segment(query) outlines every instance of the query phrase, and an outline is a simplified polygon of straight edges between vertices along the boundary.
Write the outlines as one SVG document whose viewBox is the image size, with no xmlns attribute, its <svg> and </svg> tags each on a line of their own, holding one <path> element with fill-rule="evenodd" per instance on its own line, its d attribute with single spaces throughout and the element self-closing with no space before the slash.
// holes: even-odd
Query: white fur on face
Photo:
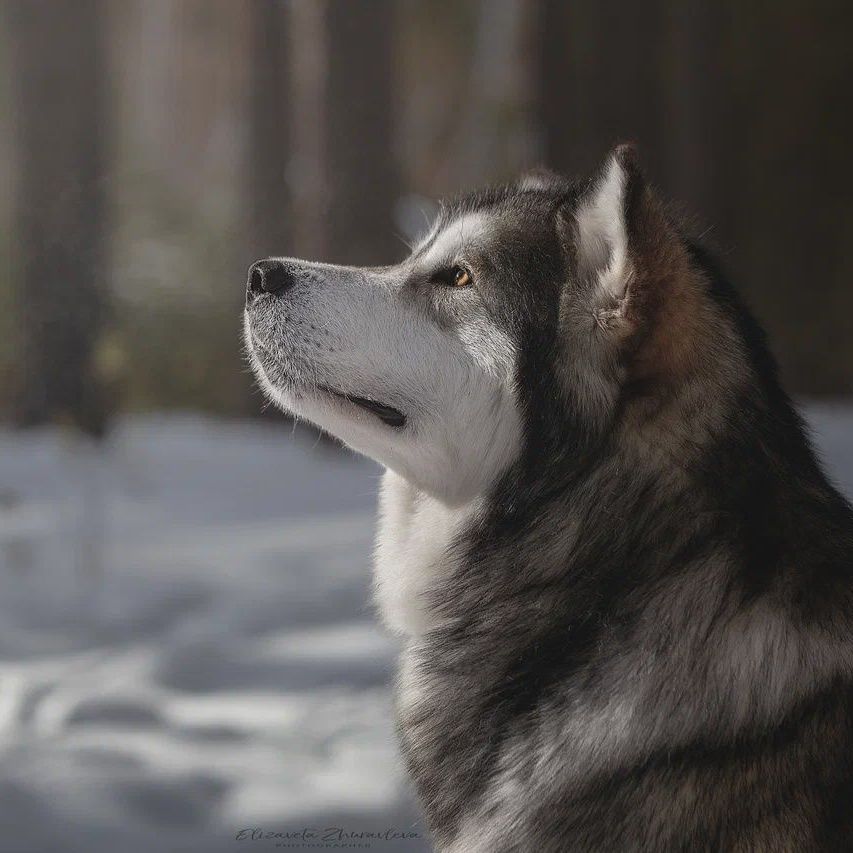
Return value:
<svg viewBox="0 0 853 853">
<path fill-rule="evenodd" d="M 475 516 L 481 497 L 520 453 L 521 424 L 513 387 L 516 359 L 516 346 L 477 300 L 476 292 L 443 294 L 443 298 L 467 300 L 451 324 L 438 322 L 420 302 L 404 295 L 400 279 L 413 272 L 409 265 L 378 272 L 296 262 L 300 280 L 281 299 L 263 299 L 246 310 L 245 335 L 253 366 L 266 393 L 284 409 L 309 420 L 385 466 L 375 558 L 375 594 L 384 623 L 397 633 L 415 637 L 439 623 L 429 604 L 429 592 L 454 569 L 448 548 Z M 453 266 L 473 243 L 488 240 L 489 223 L 486 216 L 470 213 L 429 236 L 413 263 L 425 271 Z M 399 408 L 408 418 L 404 428 L 389 427 L 374 415 L 325 391 L 318 385 Z"/>
<path fill-rule="evenodd" d="M 380 272 L 297 262 L 298 281 L 291 291 L 279 298 L 258 300 L 246 310 L 246 338 L 252 361 L 265 391 L 283 408 L 316 423 L 358 451 L 372 457 L 420 489 L 449 506 L 461 506 L 489 488 L 520 452 L 521 427 L 513 390 L 515 346 L 469 293 L 466 312 L 453 327 L 441 323 L 419 303 L 402 292 L 402 281 L 412 270 L 406 264 Z M 487 220 L 475 213 L 447 225 L 415 263 L 427 270 L 453 262 L 466 246 L 486 238 Z M 389 427 L 373 414 L 324 391 L 322 387 L 388 404 L 406 414 L 407 422 L 403 428 Z"/>
<path fill-rule="evenodd" d="M 428 247 L 418 262 L 427 268 L 436 268 L 457 262 L 467 246 L 474 244 L 481 244 L 488 240 L 491 220 L 487 213 L 473 212 L 461 216 L 441 227 L 437 233 L 432 232 L 424 241 L 424 245 Z"/>
</svg>

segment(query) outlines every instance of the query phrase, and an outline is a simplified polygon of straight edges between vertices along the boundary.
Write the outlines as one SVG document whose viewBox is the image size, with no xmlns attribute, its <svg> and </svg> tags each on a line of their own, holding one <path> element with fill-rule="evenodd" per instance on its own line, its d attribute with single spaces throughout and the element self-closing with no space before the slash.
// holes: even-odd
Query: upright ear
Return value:
<svg viewBox="0 0 853 853">
<path fill-rule="evenodd" d="M 574 272 L 583 289 L 584 313 L 592 312 L 598 328 L 614 333 L 618 340 L 630 339 L 638 345 L 632 348 L 634 367 L 646 373 L 683 368 L 698 334 L 702 309 L 702 286 L 693 268 L 687 248 L 640 171 L 635 147 L 622 144 L 613 150 L 598 173 L 571 207 L 560 213 L 564 244 L 574 262 Z"/>
<path fill-rule="evenodd" d="M 636 152 L 633 146 L 622 145 L 613 150 L 577 204 L 568 226 L 575 233 L 567 235 L 572 246 L 578 277 L 591 285 L 596 303 L 613 305 L 624 298 L 635 273 L 629 251 L 631 221 L 636 213 L 637 198 L 645 191 L 645 182 L 638 168 Z"/>
<path fill-rule="evenodd" d="M 569 211 L 561 214 L 566 243 L 573 257 L 576 275 L 589 289 L 593 310 L 603 310 L 611 324 L 621 318 L 639 320 L 638 313 L 643 307 L 664 298 L 668 283 L 683 275 L 688 264 L 683 245 L 639 168 L 636 150 L 633 145 L 620 145 L 611 152 L 601 169 Z"/>
</svg>

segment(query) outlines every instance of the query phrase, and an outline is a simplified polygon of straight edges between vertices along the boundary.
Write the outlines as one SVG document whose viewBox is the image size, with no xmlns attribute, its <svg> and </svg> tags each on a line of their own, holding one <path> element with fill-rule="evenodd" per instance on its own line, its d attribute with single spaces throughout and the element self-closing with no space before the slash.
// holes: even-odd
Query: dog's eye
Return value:
<svg viewBox="0 0 853 853">
<path fill-rule="evenodd" d="M 454 266 L 438 272 L 434 275 L 432 280 L 436 283 L 449 287 L 457 287 L 462 288 L 472 285 L 472 276 L 467 270 L 460 266 Z"/>
<path fill-rule="evenodd" d="M 460 267 L 455 267 L 453 271 L 453 284 L 457 287 L 464 287 L 471 284 L 471 277 L 468 271 Z"/>
<path fill-rule="evenodd" d="M 439 277 L 443 283 L 455 287 L 467 287 L 471 282 L 471 274 L 463 267 L 452 267 Z"/>
</svg>

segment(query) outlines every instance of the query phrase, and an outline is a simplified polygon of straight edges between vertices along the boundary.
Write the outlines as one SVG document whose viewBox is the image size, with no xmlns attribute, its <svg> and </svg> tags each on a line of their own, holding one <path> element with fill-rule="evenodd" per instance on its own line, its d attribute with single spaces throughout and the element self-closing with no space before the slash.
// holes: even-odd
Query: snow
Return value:
<svg viewBox="0 0 853 853">
<path fill-rule="evenodd" d="M 397 649 L 375 624 L 369 591 L 377 468 L 369 462 L 299 440 L 278 425 L 223 422 L 188 416 L 132 417 L 120 423 L 100 451 L 57 430 L 0 434 L 0 851 L 225 851 L 275 848 L 276 841 L 235 841 L 242 828 L 287 832 L 338 826 L 348 831 L 417 832 L 419 839 L 372 841 L 371 850 L 419 852 L 430 848 L 402 770 L 393 731 L 390 688 Z M 807 411 L 829 471 L 848 495 L 853 494 L 853 407 L 811 405 Z"/>
<path fill-rule="evenodd" d="M 339 826 L 348 831 L 418 831 L 420 840 L 372 841 L 372 849 L 416 852 L 428 849 L 426 834 L 406 785 L 393 733 L 390 685 L 396 649 L 378 629 L 371 609 L 369 585 L 377 468 L 366 461 L 301 442 L 279 426 L 172 417 L 130 419 L 119 424 L 101 452 L 56 430 L 0 434 L 0 850 L 127 851 L 213 851 L 272 847 L 274 842 L 236 842 L 235 835 L 247 827 L 280 832 Z"/>
</svg>

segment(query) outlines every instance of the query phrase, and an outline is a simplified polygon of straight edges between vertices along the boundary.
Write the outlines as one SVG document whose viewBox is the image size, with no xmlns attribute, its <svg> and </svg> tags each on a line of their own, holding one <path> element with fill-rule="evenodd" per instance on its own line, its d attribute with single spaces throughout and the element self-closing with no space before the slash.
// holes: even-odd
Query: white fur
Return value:
<svg viewBox="0 0 853 853">
<path fill-rule="evenodd" d="M 582 272 L 595 277 L 603 298 L 620 299 L 624 296 L 626 287 L 630 277 L 630 266 L 628 256 L 628 242 L 624 211 L 624 198 L 626 179 L 625 172 L 617 157 L 611 157 L 598 184 L 587 201 L 580 206 L 576 214 L 579 261 Z"/>
<path fill-rule="evenodd" d="M 481 243 L 488 239 L 490 221 L 488 215 L 478 212 L 463 215 L 441 228 L 440 232 L 431 236 L 425 242 L 428 248 L 419 262 L 427 267 L 439 267 L 443 265 L 451 265 L 460 261 L 466 247 L 473 243 Z"/>
<path fill-rule="evenodd" d="M 273 338 L 252 327 L 247 337 L 263 387 L 284 409 L 307 418 L 397 473 L 424 491 L 452 506 L 463 504 L 484 491 L 515 457 L 520 441 L 520 422 L 511 387 L 513 349 L 499 329 L 474 321 L 463 324 L 454 336 L 397 295 L 391 281 L 372 281 L 361 286 L 332 278 L 289 308 L 302 320 L 296 331 L 278 330 Z M 400 409 L 409 417 L 405 429 L 395 430 L 354 405 L 316 389 L 321 384 L 339 391 L 375 399 Z M 271 376 L 257 348 L 273 351 L 297 385 L 289 388 Z"/>
<path fill-rule="evenodd" d="M 375 551 L 374 570 L 375 595 L 383 621 L 394 632 L 408 636 L 417 636 L 440 624 L 440 618 L 430 607 L 429 592 L 452 573 L 456 562 L 448 550 L 453 541 L 474 518 L 479 504 L 477 500 L 453 508 L 419 490 L 390 470 L 384 474 L 380 496 L 380 509 Z"/>
<path fill-rule="evenodd" d="M 522 426 L 513 388 L 516 348 L 478 300 L 475 289 L 444 296 L 465 301 L 451 323 L 441 323 L 401 290 L 400 281 L 418 268 L 428 271 L 462 262 L 466 251 L 489 241 L 489 218 L 477 213 L 462 216 L 431 235 L 409 263 L 384 271 L 366 271 L 300 262 L 300 281 L 289 294 L 246 311 L 245 337 L 262 387 L 281 407 L 319 425 L 388 469 L 383 483 L 376 551 L 376 594 L 383 620 L 395 631 L 414 636 L 437 624 L 427 596 L 436 581 L 452 570 L 453 560 L 447 551 L 454 538 L 475 515 L 480 499 L 519 454 Z M 399 409 L 408 417 L 404 428 L 389 427 L 373 414 L 318 387 L 380 401 Z"/>
</svg>

